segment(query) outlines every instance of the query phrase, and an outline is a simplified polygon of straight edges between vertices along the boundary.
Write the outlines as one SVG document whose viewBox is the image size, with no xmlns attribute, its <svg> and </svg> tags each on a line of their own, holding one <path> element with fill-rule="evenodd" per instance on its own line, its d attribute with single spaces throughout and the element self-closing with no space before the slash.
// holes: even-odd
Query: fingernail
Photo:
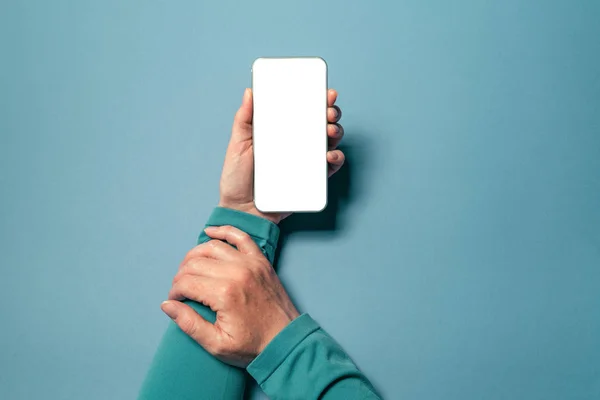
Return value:
<svg viewBox="0 0 600 400">
<path fill-rule="evenodd" d="M 243 101 L 245 102 L 248 98 L 250 93 L 250 89 L 246 88 L 243 95 Z"/>
<path fill-rule="evenodd" d="M 331 157 L 333 161 L 336 161 L 339 157 L 337 153 L 335 152 L 331 152 Z"/>
<path fill-rule="evenodd" d="M 208 226 L 210 227 L 207 227 L 203 230 L 208 234 L 212 232 L 214 232 L 219 228 L 215 226 Z"/>
<path fill-rule="evenodd" d="M 334 114 L 334 118 L 337 118 L 339 114 L 338 113 L 337 109 L 335 108 L 333 108 Z"/>
<path fill-rule="evenodd" d="M 164 301 L 161 305 L 161 309 L 162 309 L 164 313 L 172 319 L 176 319 L 178 312 L 177 307 L 172 302 L 168 301 Z"/>
<path fill-rule="evenodd" d="M 338 125 L 334 125 L 336 134 L 339 134 L 340 132 L 341 131 L 339 126 Z"/>
</svg>

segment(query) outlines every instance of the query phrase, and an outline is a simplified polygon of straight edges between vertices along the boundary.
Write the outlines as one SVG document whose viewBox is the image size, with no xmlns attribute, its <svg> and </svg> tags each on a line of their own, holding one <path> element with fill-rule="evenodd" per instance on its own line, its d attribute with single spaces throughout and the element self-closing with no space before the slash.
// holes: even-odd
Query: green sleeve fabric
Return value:
<svg viewBox="0 0 600 400">
<path fill-rule="evenodd" d="M 137 399 L 144 400 L 240 400 L 244 393 L 246 374 L 244 370 L 222 363 L 207 352 L 198 344 L 179 329 L 175 323 L 170 322 L 158 348 Z M 229 209 L 217 207 L 210 216 L 206 226 L 216 226 L 229 225 L 239 228 L 250 235 L 272 264 L 280 230 L 274 223 L 260 217 Z M 192 301 L 185 301 L 208 321 L 215 322 L 215 313 L 207 307 Z M 198 245 L 210 239 L 203 231 L 198 238 Z"/>
<path fill-rule="evenodd" d="M 270 399 L 303 399 L 348 400 L 380 399 L 371 384 L 355 365 L 337 342 L 332 338 L 307 314 L 303 314 L 293 321 L 272 340 L 258 357 L 246 368 Z"/>
<path fill-rule="evenodd" d="M 307 314 L 303 314 L 292 322 L 278 334 L 258 357 L 246 369 L 271 399 L 300 399 L 351 400 L 380 399 L 369 382 L 339 345 Z M 139 395 L 139 400 L 240 400 L 244 394 L 246 374 L 244 370 L 220 362 L 184 333 L 171 321 L 157 351 Z M 272 264 L 279 235 L 279 227 L 266 219 L 226 208 L 215 208 L 206 226 L 232 225 L 248 233 Z M 216 314 L 208 308 L 192 301 L 187 301 L 198 313 L 208 320 L 214 322 Z M 210 239 L 202 232 L 197 240 L 199 244 Z"/>
<path fill-rule="evenodd" d="M 243 231 L 252 237 L 254 241 L 259 247 L 270 262 L 273 263 L 280 232 L 279 227 L 271 221 L 254 215 L 239 211 L 221 207 L 217 207 L 210 216 L 206 226 L 216 226 L 231 225 Z M 198 239 L 198 244 L 207 242 L 210 238 L 202 231 Z"/>
</svg>

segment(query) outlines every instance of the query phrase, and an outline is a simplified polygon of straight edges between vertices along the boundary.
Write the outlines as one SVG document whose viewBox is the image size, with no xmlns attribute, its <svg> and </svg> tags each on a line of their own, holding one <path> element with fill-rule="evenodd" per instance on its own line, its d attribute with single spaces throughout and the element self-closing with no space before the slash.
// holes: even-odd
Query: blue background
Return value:
<svg viewBox="0 0 600 400">
<path fill-rule="evenodd" d="M 600 4 L 596 1 L 306 1 L 282 2 L 108 1 L 4 1 L 0 7 L 0 217 L 0 399 L 129 399 L 135 396 L 168 320 L 159 309 L 180 260 L 191 246 L 218 198 L 218 180 L 233 115 L 250 80 L 250 65 L 257 56 L 320 55 L 328 61 L 330 86 L 339 89 L 349 167 L 331 182 L 330 209 L 319 217 L 288 221 L 279 267 L 282 279 L 300 308 L 311 313 L 345 348 L 387 399 L 587 399 L 600 398 Z"/>
</svg>

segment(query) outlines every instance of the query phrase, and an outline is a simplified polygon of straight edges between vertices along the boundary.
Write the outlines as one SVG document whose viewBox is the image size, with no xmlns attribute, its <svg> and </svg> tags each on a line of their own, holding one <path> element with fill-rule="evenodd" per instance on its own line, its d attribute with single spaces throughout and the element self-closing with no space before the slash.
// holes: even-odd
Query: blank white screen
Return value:
<svg viewBox="0 0 600 400">
<path fill-rule="evenodd" d="M 323 59 L 316 58 L 258 58 L 252 66 L 253 106 L 254 180 L 254 194 L 255 204 L 258 209 L 265 212 L 304 211 L 321 211 L 327 204 L 327 162 L 326 158 L 327 146 L 327 66 Z"/>
</svg>

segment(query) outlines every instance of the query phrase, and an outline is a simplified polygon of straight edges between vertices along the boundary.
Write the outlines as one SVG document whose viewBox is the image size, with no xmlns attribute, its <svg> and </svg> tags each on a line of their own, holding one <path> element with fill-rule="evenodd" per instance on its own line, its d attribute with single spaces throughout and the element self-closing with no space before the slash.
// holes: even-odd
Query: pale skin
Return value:
<svg viewBox="0 0 600 400">
<path fill-rule="evenodd" d="M 251 238 L 239 229 L 229 226 L 205 228 L 205 233 L 213 239 L 194 248 L 186 255 L 176 275 L 167 301 L 162 303 L 161 308 L 183 331 L 195 340 L 210 353 L 225 363 L 239 367 L 246 367 L 284 327 L 300 315 L 283 287 L 272 266 Z M 235 115 L 231 137 L 227 150 L 220 183 L 220 197 L 219 206 L 246 212 L 278 223 L 291 214 L 275 213 L 266 214 L 255 209 L 253 197 L 252 91 L 246 88 L 241 106 Z M 327 130 L 329 148 L 327 155 L 329 177 L 337 172 L 345 161 L 344 153 L 337 148 L 345 132 L 339 122 L 341 111 L 335 104 L 337 91 L 328 89 Z M 192 300 L 208 306 L 216 313 L 216 320 L 214 324 L 205 320 L 189 306 L 180 301 L 186 299 Z"/>
</svg>

